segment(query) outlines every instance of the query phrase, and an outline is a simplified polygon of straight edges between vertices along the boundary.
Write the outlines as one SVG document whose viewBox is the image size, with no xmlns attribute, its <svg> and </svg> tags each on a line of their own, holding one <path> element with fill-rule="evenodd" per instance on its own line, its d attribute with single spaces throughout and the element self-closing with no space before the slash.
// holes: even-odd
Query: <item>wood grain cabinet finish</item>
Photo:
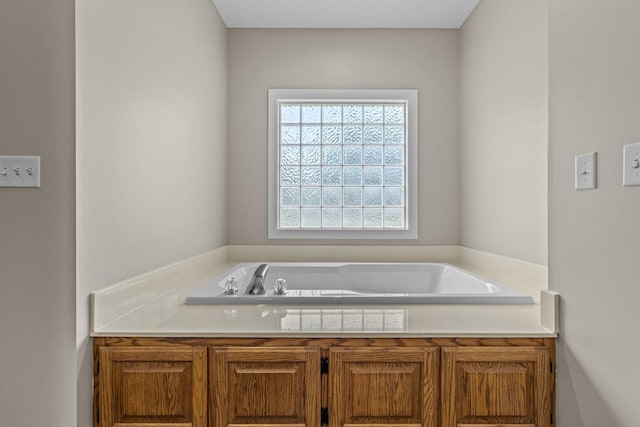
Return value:
<svg viewBox="0 0 640 427">
<path fill-rule="evenodd" d="M 94 427 L 554 427 L 555 373 L 555 342 L 553 338 L 387 338 L 338 337 L 224 338 L 100 337 L 94 339 Z"/>
<path fill-rule="evenodd" d="M 111 427 L 169 426 L 174 427 L 206 427 L 206 391 L 207 379 L 206 348 L 99 347 L 100 370 L 98 375 L 100 403 L 99 411 L 96 417 L 100 425 Z"/>
<path fill-rule="evenodd" d="M 247 348 L 210 348 L 210 394 L 212 401 L 211 427 L 237 427 L 253 425 L 291 427 L 320 427 L 320 350 L 316 348 L 263 348 L 259 347 Z"/>
<path fill-rule="evenodd" d="M 521 427 L 549 427 L 553 422 L 551 418 L 550 359 L 549 349 L 545 347 L 457 347 L 453 348 L 442 348 L 442 427 L 476 427 L 480 426 Z"/>
<path fill-rule="evenodd" d="M 436 427 L 438 418 L 438 396 L 439 348 L 338 348 L 330 349 L 329 356 L 329 427 L 372 427 L 376 426 L 399 427 Z"/>
</svg>

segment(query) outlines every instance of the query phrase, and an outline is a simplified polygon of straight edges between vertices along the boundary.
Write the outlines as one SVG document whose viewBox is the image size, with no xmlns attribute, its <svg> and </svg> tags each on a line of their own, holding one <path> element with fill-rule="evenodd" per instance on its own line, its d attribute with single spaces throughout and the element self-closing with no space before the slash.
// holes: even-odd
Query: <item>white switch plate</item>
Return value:
<svg viewBox="0 0 640 427">
<path fill-rule="evenodd" d="M 575 188 L 578 190 L 596 189 L 596 152 L 577 155 L 575 159 Z"/>
<path fill-rule="evenodd" d="M 623 149 L 623 186 L 635 186 L 640 185 L 640 142 L 625 145 Z"/>
<path fill-rule="evenodd" d="M 0 187 L 40 187 L 40 156 L 0 156 Z"/>
</svg>

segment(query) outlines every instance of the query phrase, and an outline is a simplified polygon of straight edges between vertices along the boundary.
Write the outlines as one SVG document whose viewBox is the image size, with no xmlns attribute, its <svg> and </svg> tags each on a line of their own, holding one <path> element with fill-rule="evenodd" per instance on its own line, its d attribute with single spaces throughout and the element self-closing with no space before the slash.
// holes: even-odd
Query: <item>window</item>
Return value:
<svg viewBox="0 0 640 427">
<path fill-rule="evenodd" d="M 269 90 L 269 238 L 370 239 L 401 238 L 417 238 L 417 90 Z"/>
</svg>

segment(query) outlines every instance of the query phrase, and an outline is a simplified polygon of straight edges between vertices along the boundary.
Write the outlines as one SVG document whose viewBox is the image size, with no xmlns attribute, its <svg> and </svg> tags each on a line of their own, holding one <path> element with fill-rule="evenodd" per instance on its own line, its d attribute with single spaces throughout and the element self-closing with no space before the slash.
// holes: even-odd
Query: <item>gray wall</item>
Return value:
<svg viewBox="0 0 640 427">
<path fill-rule="evenodd" d="M 461 29 L 460 140 L 461 219 L 461 244 L 467 247 L 520 259 L 542 265 L 547 265 L 547 156 L 548 134 L 548 2 L 544 0 L 482 0 Z"/>
<path fill-rule="evenodd" d="M 1 0 L 0 8 L 0 155 L 41 155 L 42 187 L 38 189 L 20 189 L 0 188 L 0 363 L 0 424 L 4 427 L 42 426 L 57 427 L 74 426 L 76 417 L 75 334 L 75 300 L 74 125 L 74 0 Z"/>
<path fill-rule="evenodd" d="M 281 240 L 267 241 L 267 89 L 272 88 L 348 88 L 419 89 L 419 240 L 375 242 L 383 244 L 457 244 L 459 240 L 459 206 L 457 157 L 458 101 L 458 30 L 265 30 L 231 29 L 229 33 L 229 240 L 231 244 L 246 244 L 287 243 Z M 295 242 L 321 244 L 335 242 L 317 241 Z"/>
<path fill-rule="evenodd" d="M 91 348 L 89 338 L 89 293 L 115 282 L 224 245 L 226 241 L 227 77 L 227 30 L 210 0 L 79 0 L 77 35 L 77 99 L 78 121 L 77 150 L 77 335 L 78 357 L 78 426 L 89 426 L 91 419 Z"/>
<path fill-rule="evenodd" d="M 550 286 L 562 295 L 562 322 L 558 353 L 558 419 L 560 427 L 631 427 L 640 425 L 639 385 L 640 381 L 640 312 L 637 307 L 640 296 L 640 228 L 638 220 L 640 209 L 640 187 L 622 187 L 622 145 L 640 140 L 640 25 L 640 3 L 635 0 L 554 0 L 550 2 L 550 124 L 549 169 L 549 252 Z M 574 155 L 594 150 L 598 152 L 598 190 L 576 192 L 574 188 Z"/>
</svg>

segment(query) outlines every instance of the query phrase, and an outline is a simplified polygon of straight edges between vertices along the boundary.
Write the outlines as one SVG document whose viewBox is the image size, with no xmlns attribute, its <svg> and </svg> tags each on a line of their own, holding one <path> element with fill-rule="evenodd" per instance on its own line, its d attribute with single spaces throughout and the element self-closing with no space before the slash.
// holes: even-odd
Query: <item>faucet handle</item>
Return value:
<svg viewBox="0 0 640 427">
<path fill-rule="evenodd" d="M 225 294 L 228 295 L 233 295 L 238 293 L 238 290 L 237 281 L 234 277 L 230 277 L 225 283 Z"/>
<path fill-rule="evenodd" d="M 274 294 L 277 295 L 286 295 L 287 293 L 287 281 L 283 278 L 279 278 L 275 281 L 274 286 Z"/>
</svg>

